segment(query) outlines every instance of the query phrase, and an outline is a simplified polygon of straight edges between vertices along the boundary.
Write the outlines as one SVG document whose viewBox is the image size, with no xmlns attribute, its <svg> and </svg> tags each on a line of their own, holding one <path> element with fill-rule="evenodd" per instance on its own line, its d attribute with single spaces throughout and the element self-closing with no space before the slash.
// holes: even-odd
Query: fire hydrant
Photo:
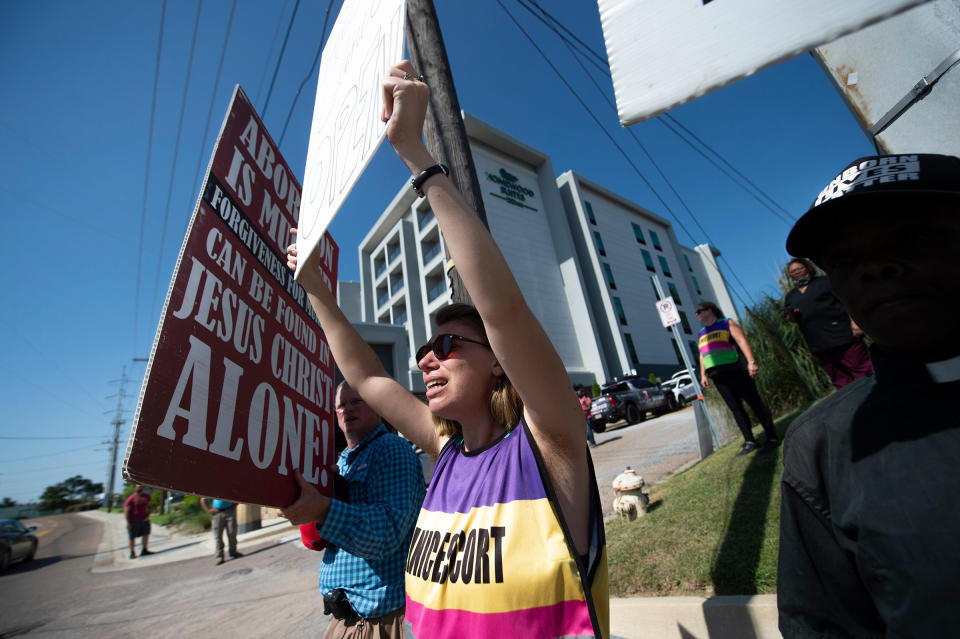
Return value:
<svg viewBox="0 0 960 639">
<path fill-rule="evenodd" d="M 645 484 L 643 478 L 637 474 L 631 467 L 627 466 L 624 471 L 614 479 L 612 483 L 616 496 L 613 502 L 613 507 L 620 518 L 632 521 L 638 517 L 646 514 L 649 502 L 649 495 L 642 490 Z"/>
</svg>

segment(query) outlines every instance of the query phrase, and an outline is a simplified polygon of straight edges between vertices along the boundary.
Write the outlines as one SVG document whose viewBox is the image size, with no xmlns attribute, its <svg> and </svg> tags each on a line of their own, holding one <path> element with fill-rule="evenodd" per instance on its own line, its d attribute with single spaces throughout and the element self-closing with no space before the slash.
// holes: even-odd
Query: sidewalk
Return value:
<svg viewBox="0 0 960 639">
<path fill-rule="evenodd" d="M 782 639 L 777 627 L 776 597 L 772 595 L 757 596 L 691 597 L 662 597 L 614 598 L 610 599 L 611 639 Z M 101 521 L 105 527 L 91 572 L 98 573 L 144 568 L 191 559 L 213 561 L 215 547 L 212 534 L 208 531 L 192 535 L 181 535 L 160 526 L 152 526 L 148 548 L 155 554 L 130 560 L 126 524 L 122 513 L 107 513 L 100 511 L 86 511 L 81 514 Z M 242 552 L 264 543 L 280 544 L 296 542 L 299 547 L 299 530 L 291 526 L 285 518 L 263 520 L 261 529 L 238 534 L 238 550 Z M 137 541 L 137 553 L 141 549 Z"/>
<path fill-rule="evenodd" d="M 92 572 L 99 573 L 147 567 L 191 559 L 201 558 L 213 561 L 215 550 L 215 542 L 210 531 L 185 536 L 163 526 L 152 525 L 148 546 L 153 554 L 147 556 L 130 559 L 126 522 L 122 512 L 108 513 L 100 511 L 85 511 L 80 514 L 102 521 L 104 526 L 103 535 L 95 557 Z M 260 529 L 237 534 L 237 548 L 241 552 L 255 544 L 259 545 L 268 541 L 277 544 L 300 540 L 299 528 L 292 527 L 285 518 L 263 520 Z M 138 539 L 135 547 L 138 555 L 142 546 Z"/>
</svg>

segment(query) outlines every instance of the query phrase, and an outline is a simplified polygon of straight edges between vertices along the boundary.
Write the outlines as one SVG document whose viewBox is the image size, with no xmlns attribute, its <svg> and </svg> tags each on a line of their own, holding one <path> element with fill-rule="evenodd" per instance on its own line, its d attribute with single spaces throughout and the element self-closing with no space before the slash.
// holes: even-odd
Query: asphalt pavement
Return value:
<svg viewBox="0 0 960 639">
<path fill-rule="evenodd" d="M 774 595 L 747 596 L 611 598 L 611 639 L 770 639 L 782 637 L 777 628 L 776 599 Z M 608 490 L 611 480 L 629 464 L 646 478 L 648 485 L 654 485 L 698 461 L 692 408 L 658 418 L 597 434 L 597 446 L 591 449 L 605 512 L 609 517 L 612 489 Z M 103 535 L 91 569 L 94 573 L 128 570 L 145 570 L 153 566 L 187 560 L 213 561 L 215 545 L 211 532 L 188 535 L 179 534 L 169 528 L 153 525 L 149 541 L 151 555 L 130 559 L 125 519 L 122 514 L 91 511 L 82 514 L 103 521 Z M 262 519 L 260 529 L 238 534 L 238 550 L 243 553 L 264 544 L 300 543 L 299 530 L 283 518 Z M 229 558 L 223 568 L 231 567 Z"/>
</svg>

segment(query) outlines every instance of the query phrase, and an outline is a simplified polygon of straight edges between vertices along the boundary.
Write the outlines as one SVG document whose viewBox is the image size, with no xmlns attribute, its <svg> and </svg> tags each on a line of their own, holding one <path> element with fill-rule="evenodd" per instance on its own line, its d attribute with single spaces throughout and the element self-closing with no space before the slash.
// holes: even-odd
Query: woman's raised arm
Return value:
<svg viewBox="0 0 960 639">
<path fill-rule="evenodd" d="M 447 246 L 474 304 L 481 316 L 493 351 L 524 403 L 525 420 L 540 448 L 558 496 L 559 505 L 570 522 L 578 549 L 585 550 L 589 499 L 587 458 L 583 416 L 575 397 L 564 365 L 545 332 L 527 305 L 503 256 L 490 235 L 450 181 L 440 173 L 426 180 L 422 186 L 440 226 Z M 422 127 L 429 96 L 428 86 L 414 79 L 416 73 L 410 63 L 405 61 L 392 69 L 383 83 L 384 105 L 383 119 L 388 121 L 387 136 L 398 155 L 415 177 L 436 163 L 422 142 Z"/>
<path fill-rule="evenodd" d="M 315 259 L 311 258 L 301 271 L 297 279 L 306 291 L 319 320 L 334 359 L 347 381 L 376 412 L 387 420 L 408 439 L 435 458 L 446 440 L 439 439 L 434 428 L 429 408 L 388 375 L 375 353 L 352 326 L 337 305 L 333 294 L 322 280 Z M 292 243 L 287 250 L 288 267 L 295 271 L 298 259 L 296 245 Z"/>
</svg>

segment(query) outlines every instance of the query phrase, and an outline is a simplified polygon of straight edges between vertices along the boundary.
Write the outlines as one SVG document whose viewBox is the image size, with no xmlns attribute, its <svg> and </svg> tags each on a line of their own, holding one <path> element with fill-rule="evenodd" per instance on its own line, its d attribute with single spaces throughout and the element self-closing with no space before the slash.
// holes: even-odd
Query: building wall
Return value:
<svg viewBox="0 0 960 639">
<path fill-rule="evenodd" d="M 687 320 L 683 347 L 690 348 L 699 328 L 693 310 L 701 299 L 713 299 L 726 310 L 729 296 L 717 269 L 714 250 L 706 245 L 692 249 L 678 243 L 669 221 L 570 171 L 557 178 L 548 156 L 466 114 L 464 120 L 470 141 L 490 231 L 512 271 L 528 303 L 560 355 L 574 384 L 602 383 L 626 372 L 667 376 L 680 367 L 671 332 L 663 328 L 655 306 L 657 298 L 650 276 L 657 274 L 667 294 L 673 294 Z M 406 332 L 404 360 L 397 360 L 398 378 L 413 391 L 423 390 L 413 353 L 432 334 L 434 313 L 451 301 L 445 272 L 450 266 L 443 241 L 427 200 L 419 199 L 405 183 L 359 246 L 362 323 L 396 325 Z M 639 227 L 644 243 L 638 242 L 633 226 Z M 627 323 L 619 321 L 618 301 Z M 644 251 L 649 255 L 652 271 L 647 269 Z M 600 237 L 603 253 L 595 238 Z"/>
</svg>

